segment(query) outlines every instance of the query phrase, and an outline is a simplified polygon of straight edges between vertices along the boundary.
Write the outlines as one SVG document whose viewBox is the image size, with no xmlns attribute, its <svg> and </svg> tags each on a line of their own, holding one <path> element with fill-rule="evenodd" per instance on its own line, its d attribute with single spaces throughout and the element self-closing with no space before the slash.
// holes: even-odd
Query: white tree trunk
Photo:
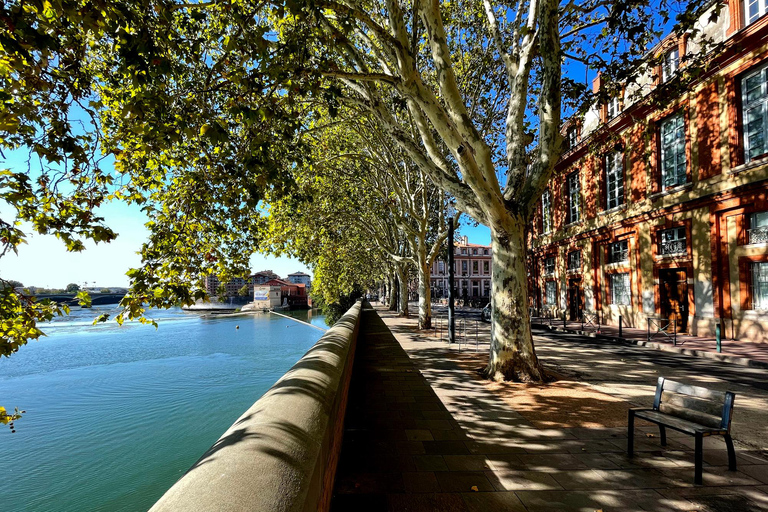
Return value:
<svg viewBox="0 0 768 512">
<path fill-rule="evenodd" d="M 544 381 L 544 375 L 535 353 L 532 337 L 528 309 L 527 278 L 525 260 L 525 240 L 524 235 L 525 223 L 520 217 L 508 216 L 492 224 L 491 230 L 493 258 L 492 285 L 492 336 L 489 362 L 485 375 L 493 380 Z"/>
</svg>

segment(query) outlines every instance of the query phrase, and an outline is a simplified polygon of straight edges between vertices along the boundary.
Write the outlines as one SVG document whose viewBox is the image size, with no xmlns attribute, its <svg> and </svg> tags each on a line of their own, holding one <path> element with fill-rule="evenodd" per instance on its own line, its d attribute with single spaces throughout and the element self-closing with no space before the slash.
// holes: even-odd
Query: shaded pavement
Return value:
<svg viewBox="0 0 768 512">
<path fill-rule="evenodd" d="M 550 510 L 671 510 L 738 511 L 768 510 L 768 459 L 757 450 L 741 447 L 738 451 L 739 472 L 727 472 L 726 453 L 719 439 L 705 442 L 704 486 L 693 486 L 692 438 L 670 434 L 667 449 L 661 450 L 654 426 L 639 426 L 635 444 L 637 454 L 632 460 L 626 457 L 626 411 L 632 400 L 567 375 L 554 386 L 496 385 L 480 379 L 475 371 L 482 365 L 484 352 L 448 350 L 446 344 L 416 331 L 414 319 L 400 319 L 386 311 L 364 312 L 353 374 L 344 437 L 332 506 L 333 510 L 545 511 Z"/>
</svg>

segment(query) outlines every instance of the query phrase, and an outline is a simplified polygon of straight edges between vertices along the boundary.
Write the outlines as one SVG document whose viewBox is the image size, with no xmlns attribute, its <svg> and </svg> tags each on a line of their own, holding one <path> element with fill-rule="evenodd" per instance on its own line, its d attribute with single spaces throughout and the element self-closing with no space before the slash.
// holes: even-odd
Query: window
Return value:
<svg viewBox="0 0 768 512">
<path fill-rule="evenodd" d="M 551 194 L 549 190 L 546 190 L 542 196 L 542 233 L 546 234 L 550 232 L 552 228 L 551 215 Z"/>
<path fill-rule="evenodd" d="M 545 292 L 546 304 L 552 306 L 557 306 L 557 285 L 556 281 L 547 281 L 545 284 Z"/>
<path fill-rule="evenodd" d="M 578 143 L 578 130 L 576 126 L 572 126 L 567 129 L 566 134 L 566 150 L 574 149 Z"/>
<path fill-rule="evenodd" d="M 443 261 L 439 261 L 438 264 L 438 270 L 440 273 L 444 273 L 445 269 L 445 266 Z"/>
<path fill-rule="evenodd" d="M 668 81 L 675 73 L 679 67 L 679 50 L 676 48 L 665 54 L 662 64 L 662 82 Z"/>
<path fill-rule="evenodd" d="M 609 249 L 609 263 L 614 263 L 628 261 L 628 240 L 622 240 L 610 244 Z"/>
<path fill-rule="evenodd" d="M 479 262 L 477 261 L 473 261 L 472 264 L 472 269 L 473 275 L 475 275 L 479 274 Z"/>
<path fill-rule="evenodd" d="M 581 251 L 571 251 L 573 252 L 568 253 L 568 270 L 574 272 L 580 271 L 581 267 Z"/>
<path fill-rule="evenodd" d="M 751 262 L 752 286 L 752 305 L 753 309 L 764 310 L 768 310 L 768 262 Z"/>
<path fill-rule="evenodd" d="M 607 107 L 607 121 L 611 120 L 617 116 L 620 112 L 619 97 L 615 96 L 608 100 Z"/>
<path fill-rule="evenodd" d="M 466 275 L 468 270 L 468 262 L 465 260 L 464 260 L 461 262 L 462 266 L 461 265 L 463 275 Z"/>
<path fill-rule="evenodd" d="M 486 261 L 484 262 L 483 263 L 483 273 L 485 274 L 489 274 L 489 263 L 490 262 Z"/>
<path fill-rule="evenodd" d="M 472 284 L 472 296 L 474 297 L 478 297 L 479 295 L 479 282 L 477 281 L 473 281 Z"/>
<path fill-rule="evenodd" d="M 553 257 L 549 257 L 545 259 L 545 274 L 548 275 L 554 275 L 555 271 L 555 258 Z"/>
<path fill-rule="evenodd" d="M 746 163 L 764 155 L 768 150 L 766 143 L 766 132 L 768 128 L 767 116 L 768 92 L 765 87 L 768 79 L 768 67 L 764 66 L 757 71 L 751 73 L 742 80 L 742 94 L 745 158 Z"/>
<path fill-rule="evenodd" d="M 483 255 L 487 255 L 489 254 L 489 250 L 487 249 L 483 249 Z"/>
<path fill-rule="evenodd" d="M 607 205 L 606 209 L 610 210 L 619 206 L 624 203 L 624 185 L 622 159 L 622 152 L 617 151 L 607 154 L 605 158 L 606 178 L 606 193 Z"/>
<path fill-rule="evenodd" d="M 745 0 L 745 14 L 746 24 L 748 25 L 754 22 L 766 13 L 766 0 Z"/>
<path fill-rule="evenodd" d="M 491 289 L 489 281 L 484 281 L 484 294 L 483 292 L 484 297 L 489 297 L 490 293 L 490 289 Z"/>
<path fill-rule="evenodd" d="M 579 222 L 580 218 L 580 185 L 578 172 L 574 172 L 567 176 L 567 223 Z"/>
<path fill-rule="evenodd" d="M 609 278 L 611 297 L 611 303 L 617 305 L 631 305 L 630 290 L 630 284 L 629 273 L 619 273 L 617 274 L 610 274 Z"/>
<path fill-rule="evenodd" d="M 660 127 L 661 149 L 661 168 L 662 184 L 663 188 L 668 188 L 680 185 L 687 181 L 686 170 L 685 137 L 685 132 L 684 119 L 681 112 L 668 118 L 662 122 Z"/>
<path fill-rule="evenodd" d="M 685 227 L 679 227 L 677 228 L 667 229 L 660 232 L 659 249 L 659 253 L 662 255 L 669 255 L 685 253 L 687 252 L 686 236 L 686 231 Z"/>
<path fill-rule="evenodd" d="M 475 248 L 472 249 L 472 254 L 474 255 L 478 255 L 478 250 Z"/>
<path fill-rule="evenodd" d="M 768 211 L 764 212 L 759 212 L 751 214 L 749 223 L 750 227 L 748 231 L 749 235 L 749 244 L 765 243 L 768 242 Z"/>
<path fill-rule="evenodd" d="M 467 249 L 465 248 L 461 248 L 461 253 L 462 255 L 466 255 L 467 253 Z"/>
</svg>

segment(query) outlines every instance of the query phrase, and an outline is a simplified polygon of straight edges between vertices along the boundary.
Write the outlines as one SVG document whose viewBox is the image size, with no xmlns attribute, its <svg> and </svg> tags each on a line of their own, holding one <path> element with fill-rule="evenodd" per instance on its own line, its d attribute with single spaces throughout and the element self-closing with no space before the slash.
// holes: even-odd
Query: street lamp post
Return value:
<svg viewBox="0 0 768 512">
<path fill-rule="evenodd" d="M 448 292 L 448 335 L 449 343 L 455 343 L 455 327 L 454 304 L 455 297 L 454 286 L 454 224 L 453 219 L 455 210 L 453 206 L 450 202 L 447 209 L 448 221 L 448 269 L 449 273 Z"/>
</svg>

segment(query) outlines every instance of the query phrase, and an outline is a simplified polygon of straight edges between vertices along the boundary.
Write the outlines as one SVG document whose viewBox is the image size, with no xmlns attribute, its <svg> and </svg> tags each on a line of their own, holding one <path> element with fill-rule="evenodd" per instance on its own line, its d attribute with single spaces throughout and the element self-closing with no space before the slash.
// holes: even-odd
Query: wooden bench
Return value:
<svg viewBox="0 0 768 512">
<path fill-rule="evenodd" d="M 703 437 L 715 435 L 723 435 L 728 450 L 729 470 L 736 471 L 736 460 L 734 447 L 730 434 L 731 420 L 735 394 L 729 391 L 719 392 L 700 387 L 687 385 L 659 377 L 652 409 L 642 408 L 633 408 L 628 411 L 628 455 L 632 458 L 634 450 L 634 419 L 639 418 L 657 424 L 660 431 L 661 445 L 666 447 L 666 427 L 694 436 L 695 440 L 695 484 L 702 484 Z"/>
</svg>

